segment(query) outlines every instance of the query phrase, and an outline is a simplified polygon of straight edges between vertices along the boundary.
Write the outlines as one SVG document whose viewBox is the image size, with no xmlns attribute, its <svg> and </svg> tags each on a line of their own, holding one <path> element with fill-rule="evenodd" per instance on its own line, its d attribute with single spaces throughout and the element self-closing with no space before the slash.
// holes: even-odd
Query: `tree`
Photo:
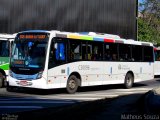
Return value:
<svg viewBox="0 0 160 120">
<path fill-rule="evenodd" d="M 139 40 L 148 41 L 155 43 L 160 44 L 160 0 L 144 0 L 143 2 L 139 4 L 139 11 L 140 15 L 138 19 L 138 38 Z"/>
</svg>

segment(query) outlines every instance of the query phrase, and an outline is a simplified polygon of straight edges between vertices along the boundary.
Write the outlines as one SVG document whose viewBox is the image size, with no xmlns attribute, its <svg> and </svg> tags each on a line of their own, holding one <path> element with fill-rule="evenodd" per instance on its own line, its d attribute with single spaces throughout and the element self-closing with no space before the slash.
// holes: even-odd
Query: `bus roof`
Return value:
<svg viewBox="0 0 160 120">
<path fill-rule="evenodd" d="M 0 34 L 0 40 L 13 40 L 17 34 L 18 33 L 13 33 L 15 34 Z"/>
<path fill-rule="evenodd" d="M 94 34 L 87 34 L 89 35 L 84 34 L 86 35 L 79 33 L 64 32 L 56 31 L 56 37 L 68 38 L 73 39 L 83 40 L 98 41 L 104 42 L 115 43 L 120 43 L 129 44 L 142 45 L 149 46 L 153 46 L 153 44 L 149 42 L 138 41 L 130 39 L 124 39 L 119 37 L 119 36 L 107 34 L 102 35 L 96 34 L 98 35 Z"/>
<path fill-rule="evenodd" d="M 73 39 L 82 40 L 97 41 L 112 43 L 116 43 L 131 44 L 140 45 L 149 46 L 153 46 L 153 44 L 149 42 L 135 41 L 137 40 L 129 39 L 124 39 L 119 37 L 121 36 L 110 34 L 101 33 L 89 32 L 67 32 L 54 30 L 50 31 L 44 30 L 30 30 L 26 31 L 18 32 L 20 33 L 29 33 L 31 32 L 38 33 L 36 32 L 43 33 L 41 32 L 45 33 L 49 33 L 56 37 L 66 38 Z"/>
<path fill-rule="evenodd" d="M 20 33 L 31 33 L 29 32 L 38 33 L 50 33 L 50 31 L 44 30 L 29 30 L 25 31 L 18 32 Z"/>
</svg>

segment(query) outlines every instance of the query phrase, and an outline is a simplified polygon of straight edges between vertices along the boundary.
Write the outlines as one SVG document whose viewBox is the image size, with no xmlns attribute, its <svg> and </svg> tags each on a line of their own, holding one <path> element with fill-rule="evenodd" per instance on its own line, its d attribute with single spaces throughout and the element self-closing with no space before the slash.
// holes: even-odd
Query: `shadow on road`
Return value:
<svg viewBox="0 0 160 120">
<path fill-rule="evenodd" d="M 155 80 L 158 82 L 160 82 L 160 79 Z"/>
<path fill-rule="evenodd" d="M 139 99 L 140 100 L 142 96 L 142 94 L 133 94 L 131 95 L 121 96 L 116 98 L 112 98 L 93 101 L 87 102 L 83 102 L 64 107 L 52 108 L 48 108 L 31 111 L 25 112 L 19 112 L 14 114 L 17 115 L 19 120 L 39 119 L 52 120 L 50 119 L 61 120 L 67 119 L 74 120 L 94 120 L 92 119 L 99 120 L 103 120 L 110 119 L 114 120 L 121 119 L 121 116 L 124 115 L 128 115 L 132 114 L 134 115 L 139 114 L 139 113 L 141 109 L 140 108 L 143 104 L 143 99 L 140 103 Z"/>
<path fill-rule="evenodd" d="M 22 88 L 16 87 L 9 91 L 10 92 L 23 93 L 30 94 L 44 95 L 59 94 L 66 94 L 67 92 L 65 88 L 59 89 L 52 89 L 46 90 L 42 89 L 26 88 Z M 118 89 L 125 89 L 124 85 L 122 84 L 117 84 L 115 85 L 106 85 L 94 86 L 82 87 L 78 89 L 77 93 L 86 92 L 90 92 L 107 90 Z M 133 88 L 137 88 L 145 86 L 147 86 L 147 85 L 139 83 L 135 83 L 133 86 Z"/>
</svg>

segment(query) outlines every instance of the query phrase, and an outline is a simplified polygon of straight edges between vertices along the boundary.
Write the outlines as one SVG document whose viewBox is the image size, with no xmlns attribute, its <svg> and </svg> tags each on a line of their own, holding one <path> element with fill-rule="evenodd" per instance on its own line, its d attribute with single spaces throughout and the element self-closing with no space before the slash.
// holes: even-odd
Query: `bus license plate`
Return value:
<svg viewBox="0 0 160 120">
<path fill-rule="evenodd" d="M 22 81 L 21 80 L 19 84 L 23 86 L 29 85 L 27 84 L 29 83 L 25 80 Z"/>
</svg>

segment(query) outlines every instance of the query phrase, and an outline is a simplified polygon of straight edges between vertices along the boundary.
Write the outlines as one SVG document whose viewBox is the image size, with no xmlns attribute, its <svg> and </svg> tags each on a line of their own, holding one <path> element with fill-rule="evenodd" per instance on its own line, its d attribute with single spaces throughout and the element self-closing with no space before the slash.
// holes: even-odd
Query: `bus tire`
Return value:
<svg viewBox="0 0 160 120">
<path fill-rule="evenodd" d="M 127 73 L 125 77 L 125 83 L 124 81 L 125 88 L 129 89 L 133 86 L 134 80 L 134 78 L 132 74 L 131 73 Z"/>
<path fill-rule="evenodd" d="M 69 94 L 73 94 L 77 91 L 78 87 L 78 82 L 79 84 L 78 79 L 75 75 L 71 75 L 68 79 L 67 84 L 67 88 L 66 86 L 67 91 Z"/>
<path fill-rule="evenodd" d="M 0 88 L 2 88 L 4 83 L 4 76 L 0 71 Z"/>
<path fill-rule="evenodd" d="M 9 86 L 7 86 L 6 89 L 8 92 L 13 92 L 13 87 Z"/>
</svg>

